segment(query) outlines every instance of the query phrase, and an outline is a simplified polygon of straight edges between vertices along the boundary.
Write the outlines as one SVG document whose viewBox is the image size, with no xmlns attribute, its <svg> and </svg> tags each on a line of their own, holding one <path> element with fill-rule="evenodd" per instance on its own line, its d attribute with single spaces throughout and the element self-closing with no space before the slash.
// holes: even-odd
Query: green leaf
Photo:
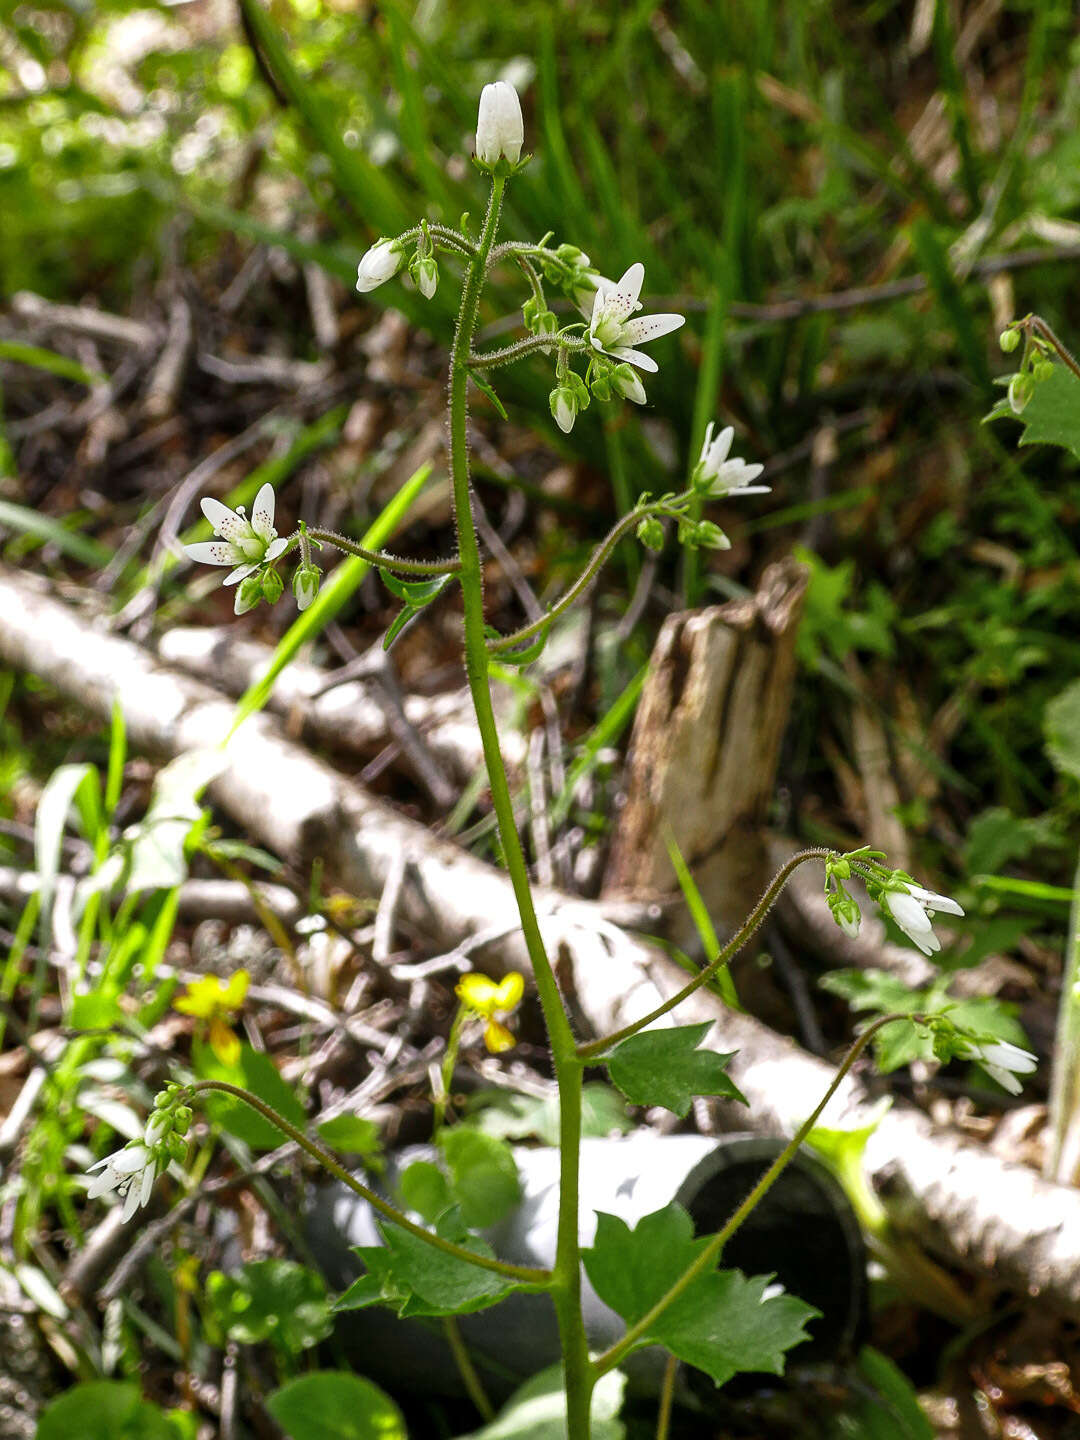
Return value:
<svg viewBox="0 0 1080 1440">
<path fill-rule="evenodd" d="M 383 650 L 388 651 L 397 637 L 405 627 L 421 611 L 416 607 L 407 604 L 398 614 L 392 622 L 383 638 Z"/>
<path fill-rule="evenodd" d="M 438 575 L 431 579 L 415 581 L 406 581 L 395 575 L 388 569 L 380 567 L 378 573 L 383 583 L 390 592 L 409 606 L 418 609 L 430 603 L 448 587 L 455 577 L 450 574 Z"/>
<path fill-rule="evenodd" d="M 547 1145 L 558 1145 L 560 1129 L 558 1097 L 556 1093 L 545 1099 L 499 1089 L 479 1091 L 469 1099 L 467 1110 L 473 1124 L 485 1133 L 506 1140 L 534 1138 Z M 633 1128 L 624 1100 L 611 1086 L 601 1081 L 588 1081 L 582 1087 L 581 1125 L 583 1137 L 605 1137 L 612 1134 L 626 1134 Z"/>
<path fill-rule="evenodd" d="M 1080 380 L 1064 364 L 1055 364 L 1050 376 L 1036 384 L 1032 397 L 1019 415 L 1014 413 L 1006 400 L 998 404 L 985 419 L 1009 418 L 1021 424 L 1024 431 L 1018 443 L 1022 446 L 1040 443 L 1055 445 L 1068 450 L 1075 458 L 1080 459 Z"/>
<path fill-rule="evenodd" d="M 515 1392 L 494 1421 L 460 1440 L 566 1440 L 566 1413 L 562 1366 L 556 1365 L 539 1372 Z M 592 1440 L 624 1440 L 625 1427 L 617 1418 L 621 1410 L 626 1379 L 618 1370 L 612 1370 L 602 1377 L 593 1390 L 590 1407 Z"/>
<path fill-rule="evenodd" d="M 551 625 L 546 625 L 541 630 L 534 641 L 523 647 L 516 649 L 498 651 L 498 657 L 501 663 L 516 667 L 523 667 L 532 663 L 540 657 L 547 643 L 550 633 Z"/>
<path fill-rule="evenodd" d="M 783 1293 L 765 1298 L 772 1276 L 745 1277 L 737 1270 L 711 1270 L 698 1277 L 663 1311 L 638 1342 L 640 1346 L 661 1343 L 682 1360 L 708 1373 L 719 1386 L 739 1372 L 756 1371 L 782 1375 L 785 1352 L 807 1338 L 805 1324 L 819 1313 L 795 1297 Z M 586 1272 L 599 1297 L 631 1325 L 645 1316 L 666 1294 L 709 1243 L 708 1237 L 694 1238 L 692 1219 L 682 1207 L 674 1203 L 642 1219 L 632 1231 L 621 1218 L 598 1212 L 595 1246 L 583 1254 Z"/>
<path fill-rule="evenodd" d="M 241 1047 L 240 1058 L 234 1066 L 226 1066 L 206 1048 L 197 1055 L 197 1069 L 200 1077 L 225 1081 L 250 1091 L 271 1106 L 295 1126 L 304 1127 L 307 1117 L 295 1093 L 281 1076 L 270 1057 L 245 1043 Z M 255 1149 L 266 1150 L 274 1149 L 286 1140 L 283 1132 L 242 1100 L 220 1093 L 209 1092 L 203 1097 L 206 1110 L 222 1127 Z"/>
<path fill-rule="evenodd" d="M 335 1302 L 335 1311 L 363 1308 L 374 1303 L 386 1303 L 395 1308 L 400 1316 L 440 1316 L 469 1313 L 491 1307 L 519 1286 L 492 1271 L 474 1265 L 438 1249 L 396 1225 L 379 1225 L 386 1247 L 355 1247 L 355 1251 L 369 1271 L 355 1283 Z M 492 1258 L 491 1248 L 478 1238 L 454 1236 L 456 1241 L 475 1253 Z"/>
<path fill-rule="evenodd" d="M 702 944 L 705 956 L 711 959 L 719 955 L 721 948 L 720 941 L 700 891 L 684 858 L 671 825 L 664 823 L 664 839 L 668 854 L 685 901 Z M 709 988 L 719 994 L 726 1004 L 735 1009 L 742 1010 L 729 966 L 725 962 L 707 984 Z"/>
<path fill-rule="evenodd" d="M 417 1161 L 406 1168 L 399 1179 L 399 1194 L 406 1208 L 418 1214 L 428 1223 L 434 1223 L 438 1218 L 453 1202 L 453 1196 L 448 1179 L 437 1165 L 428 1161 Z"/>
<path fill-rule="evenodd" d="M 341 1371 L 318 1371 L 291 1382 L 269 1397 L 266 1408 L 291 1440 L 408 1440 L 404 1420 L 394 1401 L 369 1380 Z"/>
<path fill-rule="evenodd" d="M 441 1133 L 439 1144 L 449 1169 L 454 1195 L 460 1207 L 463 1220 L 470 1228 L 483 1229 L 495 1224 L 509 1213 L 521 1200 L 521 1190 L 516 1166 L 510 1147 L 503 1141 L 467 1125 L 458 1125 Z"/>
<path fill-rule="evenodd" d="M 83 564 L 98 570 L 107 565 L 113 557 L 113 552 L 94 538 L 69 527 L 69 522 L 62 522 L 51 516 L 8 500 L 0 500 L 0 524 L 16 531 L 54 545 L 64 553 Z"/>
<path fill-rule="evenodd" d="M 222 1331 L 230 1339 L 246 1345 L 269 1341 L 285 1354 L 297 1354 L 316 1345 L 332 1331 L 331 1309 L 322 1277 L 306 1266 L 283 1258 L 248 1262 L 236 1273 L 212 1272 L 207 1280 L 206 1298 L 214 1318 Z"/>
<path fill-rule="evenodd" d="M 859 1440 L 934 1440 L 935 1430 L 920 1407 L 916 1392 L 906 1377 L 892 1361 L 871 1346 L 864 1346 L 858 1355 L 857 1370 L 871 1392 L 866 1394 L 861 1388 L 853 1392 L 856 1408 L 854 1417 Z"/>
<path fill-rule="evenodd" d="M 341 1152 L 354 1154 L 371 1159 L 377 1159 L 381 1151 L 378 1127 L 374 1121 L 354 1115 L 341 1115 L 321 1123 L 317 1127 L 319 1136 L 328 1145 Z"/>
<path fill-rule="evenodd" d="M 1044 729 L 1047 753 L 1056 768 L 1076 779 L 1080 779 L 1080 680 L 1075 680 L 1059 693 L 1047 704 L 1044 714 Z"/>
<path fill-rule="evenodd" d="M 155 1406 L 143 1400 L 136 1385 L 112 1381 L 96 1381 L 75 1386 L 49 1405 L 40 1417 L 36 1432 L 36 1440 L 105 1440 L 174 1440 L 174 1432 L 161 1411 Z"/>
<path fill-rule="evenodd" d="M 509 418 L 506 410 L 491 384 L 473 369 L 468 370 L 469 377 L 481 392 L 489 399 L 500 416 L 504 421 Z"/>
<path fill-rule="evenodd" d="M 63 379 L 70 379 L 89 387 L 108 383 L 108 376 L 99 372 L 90 371 L 78 362 L 56 352 L 40 347 L 10 340 L 0 340 L 0 361 L 20 363 L 46 372 Z"/>
<path fill-rule="evenodd" d="M 644 1106 L 660 1105 L 683 1117 L 687 1116 L 694 1095 L 718 1096 L 748 1103 L 725 1071 L 733 1055 L 697 1049 L 713 1022 L 703 1022 L 696 1025 L 643 1031 L 628 1038 L 615 1047 L 606 1061 L 612 1081 L 631 1103 Z"/>
</svg>

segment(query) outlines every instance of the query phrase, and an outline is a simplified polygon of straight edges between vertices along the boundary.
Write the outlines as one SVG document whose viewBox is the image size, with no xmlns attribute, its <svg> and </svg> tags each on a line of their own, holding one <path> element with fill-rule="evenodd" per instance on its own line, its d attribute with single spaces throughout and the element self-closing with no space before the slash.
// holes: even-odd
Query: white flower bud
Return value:
<svg viewBox="0 0 1080 1440">
<path fill-rule="evenodd" d="M 425 299 L 431 299 L 435 294 L 438 283 L 438 267 L 436 261 L 430 257 L 419 259 L 416 278 L 419 290 Z"/>
<path fill-rule="evenodd" d="M 578 410 L 576 398 L 572 390 L 567 387 L 558 387 L 552 393 L 550 399 L 551 411 L 554 418 L 561 431 L 568 434 L 572 431 Z"/>
<path fill-rule="evenodd" d="M 403 251 L 396 240 L 381 240 L 366 251 L 359 263 L 356 286 L 357 290 L 362 293 L 368 292 L 378 287 L 393 277 L 400 267 L 403 259 Z"/>
<path fill-rule="evenodd" d="M 493 167 L 503 158 L 516 165 L 519 160 L 524 137 L 523 120 L 519 98 L 513 86 L 504 80 L 485 86 L 480 97 L 476 134 L 476 157 L 485 167 Z"/>
</svg>

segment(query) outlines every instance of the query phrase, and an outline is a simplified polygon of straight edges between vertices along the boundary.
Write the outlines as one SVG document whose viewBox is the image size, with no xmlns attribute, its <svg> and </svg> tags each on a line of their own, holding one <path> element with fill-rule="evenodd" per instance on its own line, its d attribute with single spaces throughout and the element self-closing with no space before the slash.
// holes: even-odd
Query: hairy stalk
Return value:
<svg viewBox="0 0 1080 1440">
<path fill-rule="evenodd" d="M 587 342 L 579 336 L 560 331 L 550 336 L 539 335 L 526 337 L 494 351 L 469 354 L 468 359 L 469 367 L 473 369 L 489 369 L 507 365 L 528 354 L 561 347 L 571 351 L 593 353 Z"/>
<path fill-rule="evenodd" d="M 416 1224 L 341 1166 L 331 1153 L 278 1113 L 272 1106 L 242 1088 L 223 1081 L 203 1080 L 186 1085 L 177 1098 L 177 1103 L 185 1103 L 187 1098 L 206 1092 L 217 1091 L 243 1101 L 286 1135 L 315 1160 L 330 1174 L 344 1184 L 386 1219 L 448 1255 L 510 1279 L 543 1286 L 551 1286 L 553 1279 L 551 1272 L 509 1264 L 476 1253 L 436 1235 Z"/>
<path fill-rule="evenodd" d="M 598 1378 L 612 1369 L 643 1339 L 665 1310 L 700 1276 L 708 1272 L 717 1262 L 724 1246 L 758 1205 L 799 1150 L 840 1085 L 870 1041 L 885 1025 L 901 1021 L 918 1024 L 927 1022 L 928 1017 L 908 1014 L 891 1014 L 879 1018 L 867 1027 L 853 1044 L 820 1102 L 799 1128 L 781 1153 L 722 1227 L 683 1274 L 654 1306 L 627 1330 L 624 1337 L 593 1361 L 593 1374 Z"/>
<path fill-rule="evenodd" d="M 678 519 L 681 513 L 680 506 L 686 495 L 649 503 L 634 510 L 620 519 L 596 548 L 581 575 L 556 603 L 538 619 L 507 635 L 486 642 L 487 651 L 494 656 L 514 647 L 545 630 L 556 618 L 574 604 L 594 580 L 622 537 L 644 519 L 653 516 Z"/>
<path fill-rule="evenodd" d="M 461 232 L 436 222 L 426 222 L 426 228 L 430 236 L 446 247 L 471 259 L 476 253 L 476 245 Z M 397 238 L 401 243 L 418 239 L 423 232 L 424 227 L 419 224 L 401 233 Z"/>
<path fill-rule="evenodd" d="M 1054 349 L 1065 364 L 1080 379 L 1080 364 L 1054 332 L 1047 322 L 1037 315 L 1030 315 L 1025 323 L 1030 329 L 1035 331 L 1043 337 Z"/>
<path fill-rule="evenodd" d="M 370 550 L 352 539 L 337 532 L 313 527 L 306 527 L 306 540 L 328 544 L 342 551 L 360 558 L 377 567 L 401 574 L 427 576 L 458 573 L 461 567 L 460 558 L 451 558 L 434 561 L 414 560 L 395 556 L 388 552 Z M 304 538 L 298 530 L 288 537 L 290 548 L 295 540 L 304 549 Z"/>
<path fill-rule="evenodd" d="M 771 882 L 741 927 L 710 963 L 679 991 L 646 1015 L 611 1034 L 578 1047 L 577 1057 L 587 1064 L 600 1063 L 610 1047 L 636 1033 L 676 1007 L 712 978 L 747 942 L 765 919 L 790 877 L 798 867 L 809 860 L 824 860 L 837 852 L 825 849 L 812 849 L 800 852 L 787 861 Z"/>
<path fill-rule="evenodd" d="M 449 395 L 450 465 L 464 610 L 464 640 L 467 677 L 481 735 L 487 772 L 506 866 L 510 876 L 522 924 L 522 930 L 547 1025 L 559 1095 L 561 1132 L 561 1186 L 556 1257 L 550 1285 L 556 1308 L 564 1361 L 568 1432 L 576 1440 L 588 1440 L 592 1380 L 580 1303 L 580 1270 L 577 1205 L 581 1090 L 581 1067 L 575 1052 L 575 1041 L 542 938 L 532 898 L 526 862 L 517 833 L 510 790 L 501 754 L 489 685 L 483 606 L 483 579 L 477 535 L 472 517 L 467 438 L 467 394 L 469 357 L 487 261 L 497 228 L 505 180 L 495 175 L 480 243 L 467 271 L 451 357 Z"/>
</svg>

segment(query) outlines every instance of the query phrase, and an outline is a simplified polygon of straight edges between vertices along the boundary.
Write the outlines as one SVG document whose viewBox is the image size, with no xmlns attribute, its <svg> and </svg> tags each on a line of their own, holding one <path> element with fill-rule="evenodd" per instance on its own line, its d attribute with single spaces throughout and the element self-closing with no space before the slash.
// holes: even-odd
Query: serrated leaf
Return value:
<svg viewBox="0 0 1080 1440">
<path fill-rule="evenodd" d="M 336 1302 L 334 1310 L 363 1308 L 374 1303 L 386 1303 L 395 1308 L 400 1316 L 440 1316 L 469 1313 L 491 1307 L 519 1286 L 492 1271 L 481 1268 L 438 1249 L 396 1225 L 379 1225 L 386 1247 L 354 1247 L 369 1272 L 353 1284 Z M 477 1254 L 492 1257 L 492 1249 L 476 1236 L 456 1241 Z"/>
<path fill-rule="evenodd" d="M 1011 418 L 1023 426 L 1024 431 L 1018 443 L 1022 446 L 1040 443 L 1056 445 L 1069 451 L 1075 458 L 1080 459 L 1080 380 L 1064 364 L 1055 364 L 1049 376 L 1036 384 L 1031 398 L 1020 414 L 1013 412 L 1007 400 L 997 404 L 985 419 Z"/>
<path fill-rule="evenodd" d="M 688 1114 L 693 1097 L 697 1095 L 718 1096 L 749 1103 L 724 1071 L 734 1055 L 698 1049 L 713 1022 L 704 1022 L 696 1025 L 643 1031 L 624 1040 L 612 1051 L 606 1062 L 612 1081 L 631 1103 L 644 1106 L 660 1105 L 683 1118 Z"/>
<path fill-rule="evenodd" d="M 545 1099 L 500 1089 L 476 1092 L 470 1099 L 467 1110 L 471 1123 L 487 1134 L 506 1140 L 534 1138 L 547 1145 L 557 1146 L 560 1132 L 558 1096 L 554 1094 Z M 582 1086 L 581 1124 L 583 1137 L 605 1137 L 612 1134 L 624 1134 L 633 1128 L 623 1097 L 603 1081 L 589 1081 Z"/>
<path fill-rule="evenodd" d="M 638 1344 L 663 1344 L 683 1361 L 707 1372 L 719 1386 L 738 1373 L 753 1370 L 782 1375 L 786 1351 L 807 1338 L 805 1324 L 819 1313 L 800 1299 L 784 1293 L 765 1295 L 772 1286 L 772 1276 L 745 1277 L 739 1270 L 711 1270 L 694 1280 L 659 1316 Z M 682 1207 L 674 1203 L 642 1219 L 632 1231 L 621 1218 L 599 1213 L 594 1247 L 583 1254 L 586 1272 L 599 1297 L 631 1325 L 642 1318 L 663 1298 L 709 1242 L 707 1237 L 694 1237 L 692 1219 Z"/>
<path fill-rule="evenodd" d="M 400 1411 L 394 1401 L 369 1380 L 346 1372 L 322 1371 L 306 1375 L 289 1383 L 268 1398 L 267 1409 L 291 1440 L 407 1440 L 407 1431 Z"/>
<path fill-rule="evenodd" d="M 449 1169 L 454 1195 L 459 1205 L 463 1221 L 469 1228 L 484 1229 L 502 1220 L 521 1200 L 521 1189 L 516 1166 L 510 1147 L 503 1141 L 465 1124 L 443 1131 L 439 1144 Z"/>
</svg>

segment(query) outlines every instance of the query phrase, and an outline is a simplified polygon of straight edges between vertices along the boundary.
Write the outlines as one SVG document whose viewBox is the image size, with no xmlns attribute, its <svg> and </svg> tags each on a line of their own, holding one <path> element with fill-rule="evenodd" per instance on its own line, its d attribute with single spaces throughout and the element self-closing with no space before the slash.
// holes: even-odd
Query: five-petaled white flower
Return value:
<svg viewBox="0 0 1080 1440">
<path fill-rule="evenodd" d="M 128 1221 L 140 1206 L 148 1204 L 158 1172 L 159 1159 L 157 1151 L 142 1141 L 136 1141 L 91 1165 L 87 1174 L 102 1171 L 91 1180 L 87 1193 L 88 1199 L 95 1199 L 114 1190 L 124 1197 L 123 1220 Z"/>
<path fill-rule="evenodd" d="M 592 347 L 648 372 L 655 372 L 659 369 L 654 359 L 631 347 L 639 343 L 646 343 L 680 328 L 685 322 L 685 316 L 666 313 L 630 318 L 641 306 L 639 297 L 644 277 L 644 266 L 639 262 L 630 266 L 617 283 L 598 276 L 587 335 Z"/>
<path fill-rule="evenodd" d="M 727 426 L 713 440 L 714 423 L 710 422 L 707 428 L 694 481 L 713 498 L 719 498 L 737 492 L 742 495 L 768 493 L 772 487 L 751 484 L 763 472 L 764 466 L 759 463 L 749 464 L 737 456 L 728 458 L 734 436 L 734 427 Z"/>
<path fill-rule="evenodd" d="M 360 292 L 365 293 L 375 289 L 393 277 L 397 272 L 404 260 L 404 251 L 398 240 L 382 239 L 368 249 L 362 257 L 358 266 L 356 289 Z"/>
<path fill-rule="evenodd" d="M 921 951 L 928 955 L 941 950 L 941 943 L 933 930 L 931 922 L 936 911 L 959 916 L 964 914 L 963 908 L 953 900 L 912 883 L 896 881 L 897 888 L 886 889 L 880 901 L 891 917 Z"/>
<path fill-rule="evenodd" d="M 524 137 L 523 120 L 519 97 L 513 85 L 505 81 L 498 81 L 484 86 L 480 97 L 476 133 L 476 158 L 485 166 L 494 167 L 503 157 L 513 165 L 518 164 Z"/>
<path fill-rule="evenodd" d="M 963 1055 L 979 1064 L 994 1080 L 1011 1094 L 1021 1094 L 1022 1083 L 1016 1076 L 1033 1072 L 1037 1067 L 1037 1056 L 1007 1041 L 966 1041 Z"/>
<path fill-rule="evenodd" d="M 190 544 L 184 547 L 189 558 L 197 562 L 213 565 L 230 565 L 235 567 L 223 582 L 226 586 L 237 584 L 265 564 L 271 562 L 288 548 L 288 539 L 278 537 L 274 525 L 275 497 L 272 485 L 266 482 L 258 491 L 249 521 L 241 506 L 234 512 L 218 500 L 208 497 L 200 501 L 203 514 L 219 538 L 213 541 Z"/>
</svg>

